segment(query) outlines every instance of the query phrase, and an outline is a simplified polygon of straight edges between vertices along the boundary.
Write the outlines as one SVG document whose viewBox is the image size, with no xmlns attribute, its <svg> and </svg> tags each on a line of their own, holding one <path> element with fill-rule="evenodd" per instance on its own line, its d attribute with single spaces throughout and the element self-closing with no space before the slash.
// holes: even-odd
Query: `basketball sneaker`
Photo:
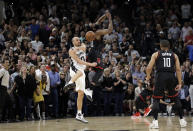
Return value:
<svg viewBox="0 0 193 131">
<path fill-rule="evenodd" d="M 64 90 L 68 90 L 73 88 L 77 85 L 74 83 L 69 83 L 64 86 Z"/>
<path fill-rule="evenodd" d="M 152 129 L 159 129 L 158 122 L 158 120 L 152 120 L 154 121 L 150 124 L 149 128 Z"/>
<path fill-rule="evenodd" d="M 88 123 L 88 121 L 84 119 L 84 118 L 83 114 L 79 113 L 77 113 L 76 118 L 76 120 L 80 121 L 84 123 Z"/>
<path fill-rule="evenodd" d="M 93 101 L 92 97 L 93 91 L 88 88 L 87 89 L 86 88 L 84 92 L 88 100 L 92 102 Z"/>
<path fill-rule="evenodd" d="M 152 110 L 152 109 L 148 107 L 145 109 L 144 116 L 145 117 L 149 115 L 149 114 Z"/>
<path fill-rule="evenodd" d="M 186 127 L 187 126 L 187 122 L 183 119 L 178 120 L 180 121 L 180 124 L 181 128 Z"/>
<path fill-rule="evenodd" d="M 140 112 L 135 112 L 137 113 L 133 114 L 131 118 L 134 119 L 141 118 L 141 116 Z"/>
</svg>

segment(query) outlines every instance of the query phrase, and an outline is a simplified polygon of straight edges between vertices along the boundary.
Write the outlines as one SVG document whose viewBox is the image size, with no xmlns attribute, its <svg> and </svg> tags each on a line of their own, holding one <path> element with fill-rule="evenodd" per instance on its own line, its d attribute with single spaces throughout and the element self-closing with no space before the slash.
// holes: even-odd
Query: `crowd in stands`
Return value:
<svg viewBox="0 0 193 131">
<path fill-rule="evenodd" d="M 131 115 L 135 112 L 135 100 L 145 87 L 144 82 L 146 75 L 145 70 L 151 56 L 155 51 L 159 50 L 159 41 L 165 39 L 169 40 L 171 45 L 171 49 L 178 55 L 181 63 L 182 74 L 184 85 L 179 94 L 185 114 L 193 113 L 193 28 L 192 6 L 193 2 L 190 0 L 133 0 L 128 1 L 104 0 L 78 0 L 54 1 L 50 0 L 44 1 L 35 0 L 33 1 L 27 0 L 12 3 L 8 1 L 4 1 L 3 19 L 0 24 L 0 58 L 1 66 L 3 66 L 4 59 L 9 59 L 10 86 L 8 91 L 11 97 L 11 107 L 6 107 L 1 116 L 1 121 L 14 120 L 25 120 L 57 118 L 61 118 L 74 115 L 76 111 L 76 100 L 77 94 L 72 90 L 67 90 L 63 89 L 64 85 L 70 80 L 69 70 L 70 66 L 70 59 L 67 51 L 72 47 L 72 37 L 76 36 L 80 37 L 81 42 L 84 42 L 87 46 L 88 52 L 92 44 L 85 41 L 85 34 L 89 29 L 90 23 L 96 22 L 97 18 L 103 15 L 107 9 L 111 12 L 113 23 L 113 33 L 103 36 L 103 42 L 106 46 L 102 51 L 102 56 L 105 66 L 104 72 L 97 84 L 92 81 L 95 71 L 91 68 L 87 68 L 85 71 L 87 75 L 86 80 L 86 88 L 93 89 L 93 102 L 89 102 L 85 96 L 83 107 L 84 114 L 88 116 Z M 101 29 L 108 27 L 108 20 L 105 20 L 100 26 Z M 166 108 L 159 112 L 166 113 Z"/>
</svg>

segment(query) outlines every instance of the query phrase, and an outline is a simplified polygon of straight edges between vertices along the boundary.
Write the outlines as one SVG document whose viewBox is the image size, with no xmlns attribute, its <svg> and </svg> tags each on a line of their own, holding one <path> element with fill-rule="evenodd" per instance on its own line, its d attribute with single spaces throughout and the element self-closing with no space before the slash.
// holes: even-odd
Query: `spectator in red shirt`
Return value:
<svg viewBox="0 0 193 131">
<path fill-rule="evenodd" d="M 184 42 L 185 46 L 188 45 L 193 45 L 193 31 L 191 29 L 189 32 L 189 36 L 188 34 L 185 38 L 185 44 Z"/>
</svg>

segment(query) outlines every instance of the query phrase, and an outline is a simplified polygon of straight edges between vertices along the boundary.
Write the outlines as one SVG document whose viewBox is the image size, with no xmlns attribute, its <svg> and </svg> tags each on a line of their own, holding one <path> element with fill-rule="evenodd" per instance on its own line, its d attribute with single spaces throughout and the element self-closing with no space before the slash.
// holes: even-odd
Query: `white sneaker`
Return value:
<svg viewBox="0 0 193 131">
<path fill-rule="evenodd" d="M 88 121 L 84 119 L 84 118 L 83 114 L 79 113 L 77 113 L 76 118 L 76 120 L 80 121 L 84 123 L 88 123 Z"/>
<path fill-rule="evenodd" d="M 90 100 L 92 102 L 93 101 L 92 97 L 93 91 L 88 88 L 87 89 L 86 88 L 84 92 L 88 100 Z"/>
<path fill-rule="evenodd" d="M 187 122 L 183 119 L 178 120 L 180 121 L 180 124 L 181 128 L 186 127 L 187 126 Z"/>
<path fill-rule="evenodd" d="M 159 129 L 158 122 L 158 120 L 152 120 L 154 121 L 150 124 L 149 128 L 152 129 Z"/>
</svg>

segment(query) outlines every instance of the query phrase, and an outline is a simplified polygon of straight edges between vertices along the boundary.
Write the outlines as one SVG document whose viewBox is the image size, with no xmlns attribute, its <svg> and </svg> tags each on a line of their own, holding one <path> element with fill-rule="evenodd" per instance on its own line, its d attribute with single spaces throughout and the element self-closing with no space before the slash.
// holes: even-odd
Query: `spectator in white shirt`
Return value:
<svg viewBox="0 0 193 131">
<path fill-rule="evenodd" d="M 49 76 L 47 71 L 46 73 L 46 66 L 42 64 L 40 68 L 41 69 L 38 69 L 34 72 L 36 72 L 36 78 L 39 82 L 42 78 L 42 76 L 43 74 L 47 76 L 47 80 L 46 91 L 49 91 L 47 92 L 43 91 L 43 95 L 48 95 L 49 94 L 50 86 L 50 81 Z"/>
<path fill-rule="evenodd" d="M 31 42 L 32 44 L 32 48 L 38 53 L 41 47 L 42 48 L 43 48 L 43 44 L 40 40 L 39 42 L 39 36 L 37 34 L 35 37 L 35 40 Z"/>
<path fill-rule="evenodd" d="M 183 41 L 185 41 L 185 37 L 188 35 L 190 30 L 192 30 L 193 31 L 192 27 L 188 25 L 190 24 L 187 22 L 185 22 L 183 27 L 181 31 L 181 37 Z"/>
</svg>

